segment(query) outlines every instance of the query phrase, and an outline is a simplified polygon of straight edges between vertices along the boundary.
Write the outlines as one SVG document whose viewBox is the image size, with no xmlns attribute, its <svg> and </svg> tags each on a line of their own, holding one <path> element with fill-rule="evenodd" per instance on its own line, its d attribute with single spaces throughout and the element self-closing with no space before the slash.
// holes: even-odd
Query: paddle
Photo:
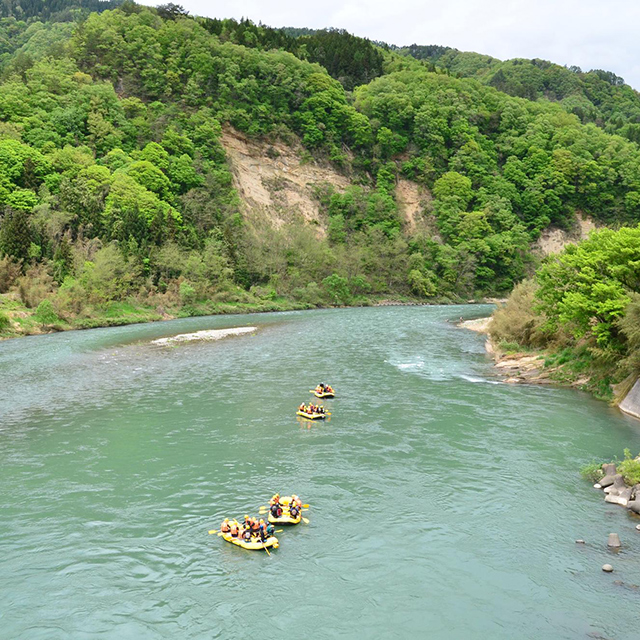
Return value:
<svg viewBox="0 0 640 640">
<path fill-rule="evenodd" d="M 263 543 L 263 547 L 269 556 L 270 558 L 271 556 L 271 555 L 267 547 L 265 545 L 264 547 L 264 543 Z"/>
<path fill-rule="evenodd" d="M 308 519 L 304 517 L 302 517 L 302 521 L 306 524 L 309 524 L 310 523 L 309 519 Z"/>
</svg>

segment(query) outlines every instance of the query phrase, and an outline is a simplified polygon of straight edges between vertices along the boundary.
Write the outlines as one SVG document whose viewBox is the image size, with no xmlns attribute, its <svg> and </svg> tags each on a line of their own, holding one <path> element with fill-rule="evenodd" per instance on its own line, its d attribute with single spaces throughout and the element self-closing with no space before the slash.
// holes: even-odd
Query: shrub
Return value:
<svg viewBox="0 0 640 640">
<path fill-rule="evenodd" d="M 321 281 L 324 287 L 330 297 L 333 304 L 348 304 L 351 297 L 347 279 L 335 273 L 334 273 Z"/>
<path fill-rule="evenodd" d="M 28 308 L 36 308 L 40 302 L 55 292 L 56 284 L 52 275 L 49 270 L 49 265 L 45 263 L 34 265 L 28 269 L 24 276 L 20 277 L 17 282 L 21 299 Z"/>
<path fill-rule="evenodd" d="M 501 341 L 498 345 L 500 350 L 509 353 L 515 353 L 521 350 L 520 345 L 516 342 Z"/>
<path fill-rule="evenodd" d="M 602 463 L 594 461 L 580 468 L 580 473 L 583 478 L 590 481 L 594 483 L 598 482 L 604 475 L 602 468 Z"/>
<path fill-rule="evenodd" d="M 59 323 L 60 319 L 56 313 L 50 300 L 46 299 L 40 302 L 36 310 L 34 317 L 41 325 L 51 325 Z"/>
<path fill-rule="evenodd" d="M 629 449 L 624 450 L 625 459 L 617 465 L 617 470 L 623 477 L 626 483 L 631 486 L 640 483 L 640 456 L 637 458 L 633 458 Z"/>
<path fill-rule="evenodd" d="M 186 306 L 192 303 L 196 300 L 196 291 L 194 287 L 187 281 L 180 282 L 179 289 L 180 297 L 182 301 Z"/>
<path fill-rule="evenodd" d="M 19 262 L 15 262 L 11 257 L 5 255 L 0 261 L 0 293 L 6 293 L 21 274 L 21 265 Z"/>
<path fill-rule="evenodd" d="M 533 311 L 536 303 L 535 295 L 537 288 L 536 283 L 531 280 L 526 280 L 515 287 L 506 303 L 494 312 L 491 327 L 491 335 L 499 341 L 514 342 L 523 346 L 540 347 L 545 345 L 546 338 L 540 329 L 546 319 Z"/>
<path fill-rule="evenodd" d="M 11 323 L 9 318 L 4 312 L 0 311 L 0 331 L 2 331 L 10 327 Z"/>
</svg>

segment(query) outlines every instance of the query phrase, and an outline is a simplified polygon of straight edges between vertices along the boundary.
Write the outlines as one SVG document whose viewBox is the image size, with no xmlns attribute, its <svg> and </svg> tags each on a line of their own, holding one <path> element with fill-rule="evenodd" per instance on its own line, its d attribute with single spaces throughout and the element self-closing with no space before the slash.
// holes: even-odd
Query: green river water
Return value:
<svg viewBox="0 0 640 640">
<path fill-rule="evenodd" d="M 535 639 L 639 638 L 640 534 L 627 510 L 610 504 L 577 473 L 582 463 L 640 450 L 640 423 L 574 390 L 499 384 L 478 334 L 456 328 L 451 321 L 488 314 L 489 306 L 391 307 L 187 319 L 164 323 L 32 337 L 0 343 L 0 639 L 118 639 L 270 637 L 330 638 Z M 244 551 L 206 533 L 225 517 L 254 513 L 275 492 L 297 493 L 310 504 L 309 523 L 285 530 L 274 553 Z M 295 409 L 317 382 L 330 382 L 337 390 L 330 421 L 318 424 L 295 419 Z M 172 347 L 149 345 L 151 339 L 195 330 L 256 325 L 258 334 Z M 619 532 L 624 547 L 616 556 L 606 549 L 607 533 Z M 615 565 L 615 574 L 600 571 L 605 561 Z"/>
</svg>

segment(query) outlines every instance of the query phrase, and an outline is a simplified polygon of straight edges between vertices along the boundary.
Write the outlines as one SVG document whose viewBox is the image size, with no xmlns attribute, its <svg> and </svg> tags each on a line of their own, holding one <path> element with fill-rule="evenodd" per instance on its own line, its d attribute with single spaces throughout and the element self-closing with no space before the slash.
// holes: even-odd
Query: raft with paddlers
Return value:
<svg viewBox="0 0 640 640">
<path fill-rule="evenodd" d="M 241 525 L 236 519 L 231 520 L 227 518 L 223 521 L 219 530 L 210 530 L 208 534 L 216 534 L 228 542 L 248 550 L 265 550 L 270 556 L 268 548 L 279 548 L 278 540 L 275 536 L 275 527 L 271 524 L 265 523 L 263 519 L 258 520 L 247 515 Z"/>
<path fill-rule="evenodd" d="M 310 521 L 302 516 L 303 509 L 308 510 L 309 504 L 303 504 L 297 495 L 287 496 L 282 496 L 275 494 L 270 501 L 269 507 L 260 507 L 260 515 L 268 511 L 268 520 L 270 524 L 287 525 L 294 525 L 299 524 L 302 519 L 307 525 Z"/>
<path fill-rule="evenodd" d="M 302 518 L 302 504 L 296 496 L 288 496 L 278 497 L 277 493 L 272 499 L 268 516 L 268 520 L 270 524 L 293 525 L 298 524 Z"/>
<path fill-rule="evenodd" d="M 224 540 L 233 544 L 249 550 L 259 550 L 271 548 L 278 548 L 279 544 L 277 537 L 272 536 L 263 541 L 260 538 L 252 537 L 250 542 L 242 538 L 233 537 L 228 533 L 221 533 L 220 538 L 221 536 Z"/>
<path fill-rule="evenodd" d="M 298 410 L 296 413 L 299 416 L 312 420 L 320 419 L 324 419 L 331 414 L 323 413 L 309 413 L 305 411 Z"/>
<path fill-rule="evenodd" d="M 297 415 L 311 420 L 323 419 L 332 414 L 326 411 L 322 405 L 315 405 L 310 403 L 307 407 L 303 402 L 298 408 Z"/>
<path fill-rule="evenodd" d="M 331 386 L 323 384 L 319 384 L 314 390 L 310 390 L 310 393 L 313 393 L 317 398 L 324 399 L 331 399 L 335 397 L 335 392 Z"/>
</svg>

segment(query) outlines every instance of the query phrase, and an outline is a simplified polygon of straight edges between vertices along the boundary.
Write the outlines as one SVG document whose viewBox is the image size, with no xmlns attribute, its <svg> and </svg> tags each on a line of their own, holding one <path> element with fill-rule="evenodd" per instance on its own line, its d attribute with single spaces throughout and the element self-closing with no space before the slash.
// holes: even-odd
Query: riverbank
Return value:
<svg viewBox="0 0 640 640">
<path fill-rule="evenodd" d="M 568 356 L 564 351 L 559 353 L 541 349 L 524 350 L 515 343 L 499 343 L 492 338 L 490 331 L 492 318 L 488 317 L 458 322 L 459 327 L 486 335 L 485 349 L 493 358 L 495 368 L 505 383 L 514 384 L 562 385 L 589 392 L 597 398 L 608 402 L 613 405 L 618 405 L 627 394 L 628 389 L 615 388 L 593 374 L 589 367 L 590 363 L 586 357 L 582 359 Z"/>
<path fill-rule="evenodd" d="M 285 299 L 265 300 L 257 300 L 253 302 L 210 302 L 170 309 L 147 306 L 134 301 L 116 302 L 94 307 L 77 316 L 58 316 L 53 309 L 42 309 L 42 304 L 35 309 L 31 309 L 10 296 L 0 295 L 0 340 L 32 335 L 105 327 L 123 326 L 133 324 L 173 320 L 178 318 L 249 313 L 279 312 L 310 309 L 314 306 Z"/>
<path fill-rule="evenodd" d="M 75 315 L 64 314 L 58 315 L 54 307 L 45 300 L 35 308 L 27 307 L 16 294 L 0 294 L 0 340 L 25 336 L 104 327 L 110 327 L 178 319 L 179 318 L 250 313 L 283 312 L 316 309 L 367 307 L 372 306 L 427 306 L 447 304 L 474 304 L 495 303 L 497 299 L 491 298 L 476 300 L 455 300 L 435 298 L 428 300 L 400 296 L 396 298 L 381 296 L 358 297 L 349 304 L 315 304 L 293 300 L 282 295 L 263 299 L 248 294 L 239 299 L 224 301 L 207 301 L 174 307 L 152 307 L 134 299 L 97 305 L 83 309 L 82 313 Z"/>
</svg>

